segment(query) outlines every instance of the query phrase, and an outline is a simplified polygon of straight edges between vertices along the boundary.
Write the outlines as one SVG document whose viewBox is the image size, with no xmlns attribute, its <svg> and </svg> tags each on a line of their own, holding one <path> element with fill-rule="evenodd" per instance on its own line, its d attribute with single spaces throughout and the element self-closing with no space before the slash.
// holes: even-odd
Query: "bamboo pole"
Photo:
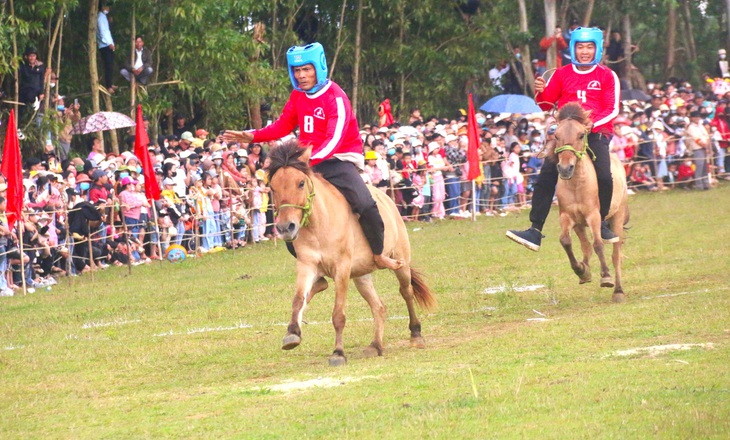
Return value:
<svg viewBox="0 0 730 440">
<path fill-rule="evenodd" d="M 161 238 L 159 226 L 159 219 L 156 206 L 155 201 L 149 198 L 149 202 L 151 203 L 155 228 L 157 239 L 158 256 L 161 262 L 162 261 L 162 257 Z"/>
<path fill-rule="evenodd" d="M 19 246 L 21 274 L 23 293 L 24 296 L 27 295 L 27 284 L 25 274 L 24 252 L 23 237 L 23 232 L 25 228 L 24 221 L 21 215 L 21 218 L 17 220 L 18 227 L 17 230 L 19 242 Z"/>
<path fill-rule="evenodd" d="M 125 241 L 127 246 L 128 256 L 127 260 L 128 272 L 130 276 L 132 273 L 132 266 L 131 259 L 132 257 L 131 252 L 130 239 L 129 241 L 130 232 L 127 227 L 126 220 L 124 214 L 121 209 L 121 204 L 119 207 L 119 211 L 122 222 L 124 232 L 125 236 Z"/>
<path fill-rule="evenodd" d="M 71 247 L 69 244 L 73 239 L 72 233 L 70 231 L 69 219 L 68 206 L 66 206 L 66 212 L 64 217 L 64 221 L 66 233 L 66 247 L 68 251 L 68 257 L 66 267 L 66 274 L 69 279 L 70 285 L 74 284 L 72 273 L 72 264 L 73 256 L 71 251 Z"/>
<path fill-rule="evenodd" d="M 90 271 L 92 283 L 94 281 L 95 261 L 94 263 L 93 252 L 93 248 L 91 238 L 91 228 L 89 225 L 87 237 L 88 242 L 89 262 Z"/>
</svg>

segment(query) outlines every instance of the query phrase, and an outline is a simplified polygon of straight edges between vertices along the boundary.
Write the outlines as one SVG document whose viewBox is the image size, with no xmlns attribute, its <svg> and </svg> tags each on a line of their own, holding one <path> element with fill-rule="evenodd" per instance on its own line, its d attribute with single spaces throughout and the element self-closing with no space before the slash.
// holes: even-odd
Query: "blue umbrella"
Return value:
<svg viewBox="0 0 730 440">
<path fill-rule="evenodd" d="M 526 114 L 542 112 L 542 109 L 537 105 L 533 99 L 523 95 L 504 94 L 493 97 L 480 107 L 480 110 L 491 113 L 507 113 Z"/>
</svg>

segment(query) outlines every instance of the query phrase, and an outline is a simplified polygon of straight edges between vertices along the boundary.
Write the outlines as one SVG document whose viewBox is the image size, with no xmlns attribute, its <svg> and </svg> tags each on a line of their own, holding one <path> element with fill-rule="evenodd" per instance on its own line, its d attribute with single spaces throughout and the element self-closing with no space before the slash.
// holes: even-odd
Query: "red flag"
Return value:
<svg viewBox="0 0 730 440">
<path fill-rule="evenodd" d="M 467 179 L 471 181 L 475 179 L 481 175 L 479 156 L 479 149 L 480 143 L 479 130 L 477 125 L 474 107 L 472 99 L 472 94 L 469 94 L 468 113 L 468 128 L 467 132 L 468 138 L 468 149 L 467 153 L 468 169 Z"/>
<path fill-rule="evenodd" d="M 12 229 L 16 221 L 21 218 L 24 196 L 24 192 L 22 170 L 22 160 L 17 132 L 14 109 L 11 109 L 6 130 L 6 134 L 3 151 L 1 172 L 5 177 L 8 186 L 6 195 L 7 207 L 6 211 L 8 222 L 8 227 Z"/>
<path fill-rule="evenodd" d="M 159 200 L 160 196 L 160 189 L 156 179 L 155 172 L 150 161 L 149 154 L 147 148 L 150 142 L 144 126 L 142 111 L 141 105 L 138 105 L 136 116 L 135 143 L 134 150 L 134 154 L 140 161 L 143 169 L 145 188 L 145 193 L 148 200 Z"/>
</svg>

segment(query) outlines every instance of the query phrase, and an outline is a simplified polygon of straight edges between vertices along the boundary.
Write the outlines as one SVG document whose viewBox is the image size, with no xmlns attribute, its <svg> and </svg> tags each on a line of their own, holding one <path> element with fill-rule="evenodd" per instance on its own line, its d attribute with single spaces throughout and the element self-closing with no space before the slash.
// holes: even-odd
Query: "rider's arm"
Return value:
<svg viewBox="0 0 730 440">
<path fill-rule="evenodd" d="M 545 111 L 550 111 L 558 101 L 562 92 L 562 69 L 558 69 L 548 80 L 543 91 L 535 95 L 535 102 Z"/>
<path fill-rule="evenodd" d="M 290 134 L 296 127 L 298 123 L 297 116 L 297 112 L 295 106 L 295 96 L 293 92 L 285 106 L 280 117 L 272 124 L 264 128 L 252 132 L 254 136 L 253 142 L 265 142 L 279 139 Z"/>
</svg>

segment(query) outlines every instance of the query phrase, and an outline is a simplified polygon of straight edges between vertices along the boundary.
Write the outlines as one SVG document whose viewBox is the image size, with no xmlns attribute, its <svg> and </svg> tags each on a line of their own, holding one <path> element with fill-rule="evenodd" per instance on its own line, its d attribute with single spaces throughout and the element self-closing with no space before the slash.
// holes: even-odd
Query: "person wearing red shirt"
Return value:
<svg viewBox="0 0 730 440">
<path fill-rule="evenodd" d="M 605 242 L 614 243 L 620 239 L 611 230 L 605 218 L 610 208 L 613 189 L 613 182 L 610 169 L 609 143 L 612 135 L 613 127 L 612 122 L 619 112 L 620 83 L 615 73 L 604 65 L 600 65 L 603 49 L 603 32 L 597 28 L 577 28 L 571 35 L 570 49 L 571 55 L 571 64 L 558 69 L 547 82 L 539 76 L 535 81 L 535 101 L 545 111 L 551 110 L 556 105 L 558 109 L 570 102 L 579 102 L 585 110 L 589 111 L 592 127 L 587 139 L 590 147 L 597 157 L 593 162 L 596 171 L 599 191 L 600 213 L 602 218 L 601 235 Z M 549 212 L 558 179 L 556 162 L 548 156 L 541 170 L 534 191 L 530 219 L 532 227 L 524 231 L 508 230 L 507 237 L 533 251 L 538 251 L 543 237 L 541 231 Z"/>
<path fill-rule="evenodd" d="M 712 121 L 711 122 L 711 126 L 716 128 L 722 138 L 718 142 L 720 148 L 721 148 L 719 156 L 723 157 L 722 162 L 718 156 L 718 165 L 725 171 L 726 175 L 730 175 L 730 105 L 726 105 L 720 112 L 720 108 L 718 108 Z"/>
<path fill-rule="evenodd" d="M 311 147 L 310 165 L 314 171 L 336 187 L 343 195 L 359 218 L 359 222 L 374 255 L 376 267 L 397 270 L 405 263 L 401 260 L 395 260 L 383 254 L 384 224 L 374 200 L 358 171 L 365 168 L 358 122 L 345 92 L 333 81 L 327 78 L 328 72 L 324 50 L 321 44 L 313 43 L 305 46 L 293 46 L 287 52 L 288 70 L 293 89 L 279 119 L 263 129 L 248 131 L 237 131 L 227 130 L 222 137 L 227 141 L 250 143 L 276 140 L 288 135 L 299 126 L 299 144 Z M 294 254 L 293 246 L 287 242 L 288 249 Z"/>
</svg>

